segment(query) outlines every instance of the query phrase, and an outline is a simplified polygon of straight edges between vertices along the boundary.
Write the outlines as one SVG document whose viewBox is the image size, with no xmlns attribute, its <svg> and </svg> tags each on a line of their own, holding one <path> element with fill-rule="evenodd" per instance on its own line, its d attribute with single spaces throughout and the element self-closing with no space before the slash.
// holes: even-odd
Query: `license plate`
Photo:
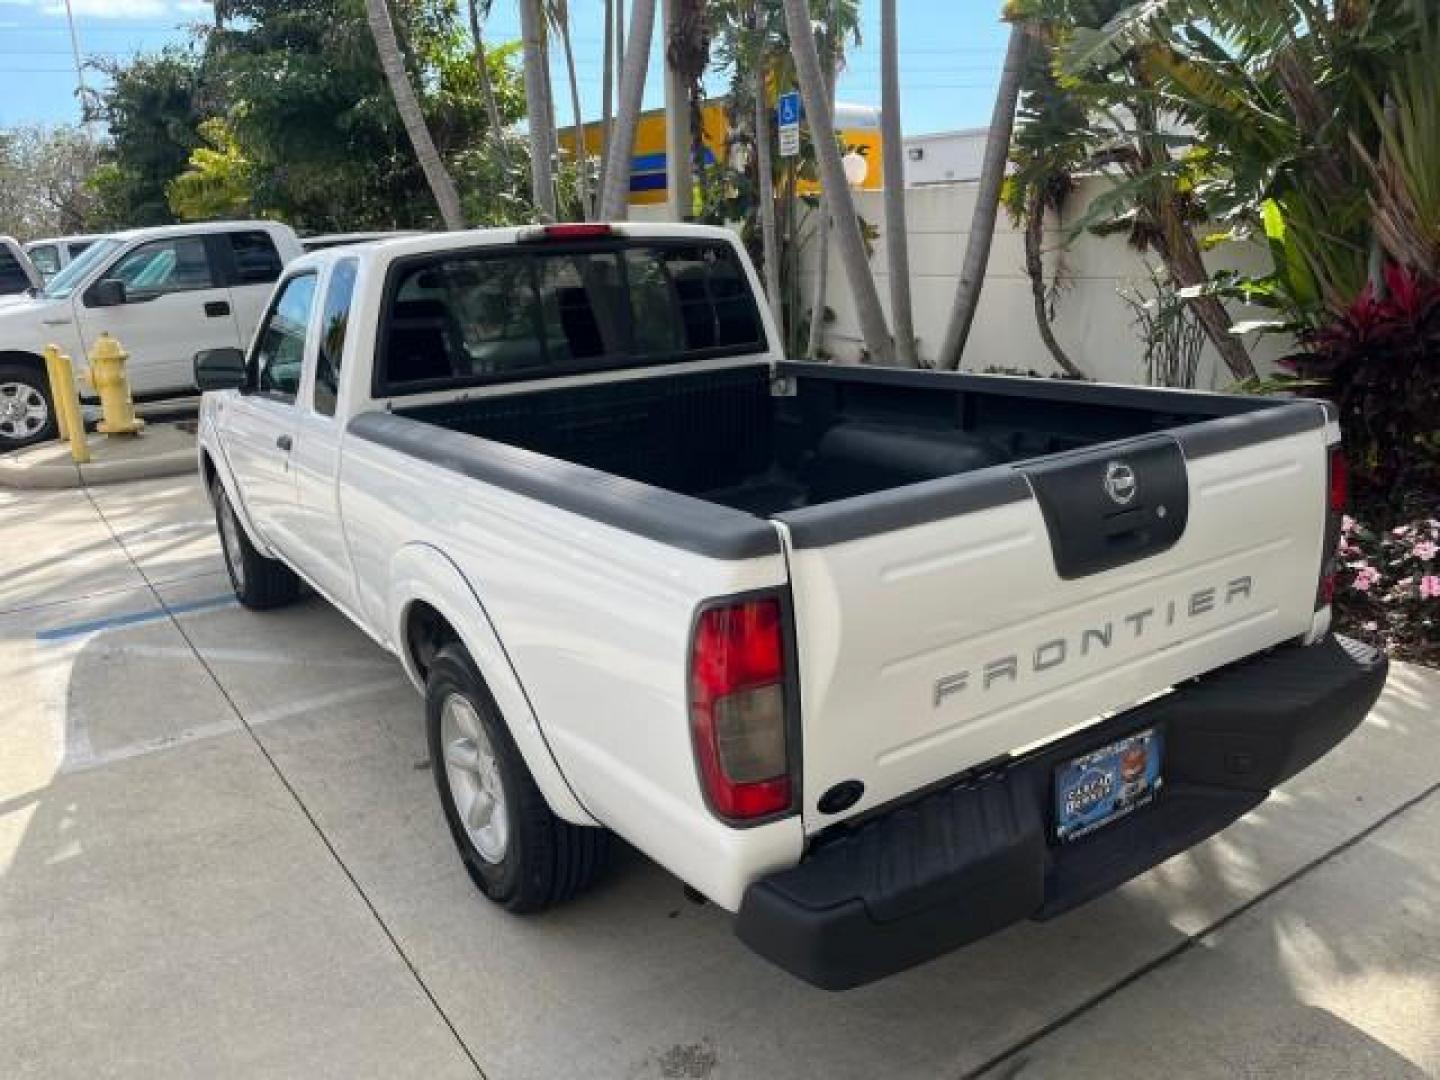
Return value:
<svg viewBox="0 0 1440 1080">
<path fill-rule="evenodd" d="M 1162 785 L 1161 766 L 1163 743 L 1161 733 L 1155 729 L 1148 729 L 1073 759 L 1056 770 L 1055 779 L 1056 804 L 1056 837 L 1063 841 L 1074 841 L 1152 802 Z"/>
</svg>

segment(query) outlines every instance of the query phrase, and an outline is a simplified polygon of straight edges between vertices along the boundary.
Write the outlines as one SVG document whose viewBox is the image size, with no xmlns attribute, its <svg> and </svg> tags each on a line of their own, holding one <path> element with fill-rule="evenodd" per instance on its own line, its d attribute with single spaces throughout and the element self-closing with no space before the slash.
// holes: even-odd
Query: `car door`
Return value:
<svg viewBox="0 0 1440 1080">
<path fill-rule="evenodd" d="M 317 280 L 314 270 L 295 275 L 281 284 L 262 323 L 251 350 L 246 392 L 226 400 L 222 422 L 227 458 L 238 483 L 240 497 L 263 541 L 288 556 L 294 549 L 296 491 L 291 455 L 296 433 L 297 399 L 305 359 L 311 338 Z"/>
<path fill-rule="evenodd" d="M 297 492 L 297 506 L 291 553 L 295 565 L 332 600 L 344 607 L 354 607 L 354 576 L 341 520 L 338 493 L 342 424 L 339 417 L 340 374 L 347 349 L 347 334 L 358 269 L 358 259 L 337 259 L 326 278 L 316 331 L 316 341 L 301 389 L 292 459 Z"/>
<path fill-rule="evenodd" d="M 191 389 L 193 385 L 192 360 L 198 350 L 241 345 L 231 309 L 230 292 L 213 256 L 205 234 L 174 235 L 143 242 L 120 254 L 82 295 L 76 308 L 87 353 L 103 331 L 112 334 L 129 353 L 127 372 L 133 392 L 140 394 Z M 118 281 L 125 287 L 119 303 L 107 303 L 100 286 L 105 281 Z"/>
</svg>

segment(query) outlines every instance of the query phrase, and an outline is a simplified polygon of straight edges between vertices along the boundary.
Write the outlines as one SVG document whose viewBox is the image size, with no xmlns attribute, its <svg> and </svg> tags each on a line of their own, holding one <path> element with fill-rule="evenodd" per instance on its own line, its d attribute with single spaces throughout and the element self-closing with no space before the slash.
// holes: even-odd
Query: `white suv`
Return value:
<svg viewBox="0 0 1440 1080">
<path fill-rule="evenodd" d="M 231 221 L 142 229 L 99 238 L 32 297 L 14 299 L 0 307 L 0 452 L 52 437 L 56 428 L 43 361 L 43 347 L 53 342 L 77 361 L 77 368 L 102 331 L 111 333 L 129 353 L 128 374 L 135 395 L 157 397 L 193 391 L 192 356 L 202 349 L 241 346 L 250 339 L 275 280 L 287 263 L 302 253 L 298 239 L 288 226 L 263 221 Z"/>
</svg>

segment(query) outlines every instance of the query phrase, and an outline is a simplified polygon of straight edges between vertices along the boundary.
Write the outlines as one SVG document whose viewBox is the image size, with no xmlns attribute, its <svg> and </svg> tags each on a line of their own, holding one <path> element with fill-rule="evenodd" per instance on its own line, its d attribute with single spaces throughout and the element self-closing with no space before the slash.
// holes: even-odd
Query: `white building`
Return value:
<svg viewBox="0 0 1440 1080">
<path fill-rule="evenodd" d="M 907 187 L 973 181 L 979 178 L 989 128 L 975 128 L 904 137 L 905 183 Z"/>
</svg>

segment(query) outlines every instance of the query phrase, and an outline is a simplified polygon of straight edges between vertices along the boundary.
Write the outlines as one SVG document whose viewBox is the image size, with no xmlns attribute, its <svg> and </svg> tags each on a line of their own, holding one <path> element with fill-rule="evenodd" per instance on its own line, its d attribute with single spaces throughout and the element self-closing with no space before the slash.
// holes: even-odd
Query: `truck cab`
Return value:
<svg viewBox="0 0 1440 1080">
<path fill-rule="evenodd" d="M 140 229 L 98 238 L 35 293 L 0 307 L 0 386 L 10 387 L 10 397 L 26 405 L 0 418 L 0 452 L 52 437 L 56 427 L 43 361 L 44 346 L 54 343 L 80 365 L 102 332 L 115 337 L 130 354 L 127 371 L 133 393 L 140 398 L 193 393 L 192 356 L 201 349 L 239 346 L 250 339 L 272 287 L 286 264 L 302 253 L 297 237 L 286 225 L 262 221 L 229 221 Z"/>
</svg>

